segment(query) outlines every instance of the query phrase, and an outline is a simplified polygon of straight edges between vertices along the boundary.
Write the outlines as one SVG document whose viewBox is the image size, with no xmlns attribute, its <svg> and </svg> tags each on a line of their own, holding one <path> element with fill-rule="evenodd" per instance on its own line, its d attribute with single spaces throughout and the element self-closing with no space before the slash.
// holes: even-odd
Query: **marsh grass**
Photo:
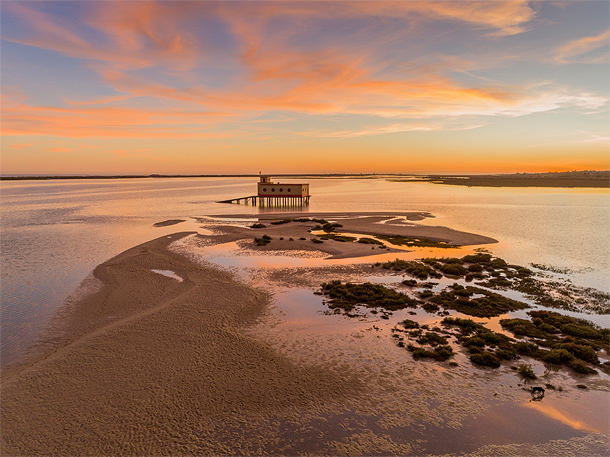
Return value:
<svg viewBox="0 0 610 457">
<path fill-rule="evenodd" d="M 336 234 L 332 233 L 327 233 L 325 234 L 317 236 L 321 239 L 326 240 L 332 240 L 340 242 L 351 242 L 356 241 L 356 239 L 358 238 L 349 236 Z"/>
<path fill-rule="evenodd" d="M 360 237 L 357 241 L 358 243 L 367 244 L 379 245 L 383 245 L 383 243 L 382 242 L 372 238 L 366 237 Z"/>
<path fill-rule="evenodd" d="M 375 235 L 376 238 L 387 242 L 394 245 L 403 246 L 421 247 L 444 248 L 457 248 L 457 246 L 449 245 L 445 242 L 436 240 L 419 238 L 400 236 L 401 235 Z"/>
<path fill-rule="evenodd" d="M 415 307 L 420 303 L 416 300 L 412 299 L 406 295 L 379 284 L 375 284 L 368 282 L 361 284 L 343 283 L 337 279 L 321 285 L 321 291 L 330 299 L 328 304 L 329 308 L 334 309 L 339 308 L 348 311 L 353 310 L 357 305 L 361 305 L 371 308 L 381 308 L 385 310 L 392 311 L 402 309 L 409 307 Z"/>
<path fill-rule="evenodd" d="M 443 276 L 428 265 L 415 261 L 408 261 L 397 259 L 381 264 L 381 267 L 385 269 L 391 269 L 395 271 L 403 271 L 410 275 L 423 280 L 427 279 L 431 277 L 439 278 Z"/>
<path fill-rule="evenodd" d="M 525 379 L 529 379 L 533 380 L 538 378 L 537 377 L 534 372 L 531 365 L 529 364 L 523 364 L 519 365 L 518 370 L 519 374 Z"/>
<path fill-rule="evenodd" d="M 517 318 L 499 320 L 502 328 L 513 333 L 515 338 L 489 330 L 483 325 L 468 319 L 446 317 L 441 324 L 445 330 L 435 329 L 430 331 L 429 327 L 407 319 L 398 324 L 392 331 L 402 333 L 421 345 L 445 347 L 450 335 L 470 353 L 470 361 L 476 365 L 498 368 L 505 361 L 515 360 L 526 356 L 553 366 L 562 366 L 582 374 L 595 374 L 597 369 L 610 373 L 610 362 L 600 363 L 598 355 L 599 350 L 610 350 L 610 330 L 601 328 L 588 321 L 567 316 L 551 311 L 533 310 L 528 312 L 529 319 Z M 469 285 L 465 287 L 456 283 L 439 292 L 427 290 L 417 292 L 420 300 L 415 300 L 403 295 L 395 302 L 397 292 L 384 286 L 367 283 L 363 285 L 344 285 L 339 281 L 323 284 L 323 292 L 331 297 L 332 306 L 349 310 L 358 305 L 394 310 L 410 307 L 421 307 L 427 312 L 448 315 L 448 308 L 472 316 L 487 318 L 518 310 L 529 308 L 529 304 L 514 300 L 486 289 Z M 500 288 L 508 287 L 517 290 L 521 284 L 535 284 L 532 270 L 511 264 L 484 251 L 462 257 L 426 258 L 416 261 L 397 260 L 376 264 L 372 267 L 408 274 L 422 280 L 432 277 L 440 278 L 444 275 L 484 278 L 491 287 Z M 423 358 L 442 359 L 435 350 L 428 349 L 410 344 L 408 348 L 416 359 Z M 401 281 L 404 286 L 413 287 L 433 288 L 437 283 L 419 283 L 414 278 Z M 403 337 L 393 335 L 395 342 L 404 342 Z M 525 368 L 514 369 L 526 378 Z"/>
<path fill-rule="evenodd" d="M 264 246 L 270 243 L 272 239 L 273 238 L 266 234 L 259 238 L 255 237 L 254 240 L 257 246 Z"/>
<path fill-rule="evenodd" d="M 447 309 L 452 309 L 470 315 L 480 317 L 494 317 L 512 311 L 529 308 L 527 304 L 513 300 L 502 295 L 480 288 L 472 286 L 464 287 L 455 283 L 450 290 L 446 290 L 439 293 L 430 298 L 430 301 Z M 474 298 L 475 294 L 484 296 Z"/>
</svg>

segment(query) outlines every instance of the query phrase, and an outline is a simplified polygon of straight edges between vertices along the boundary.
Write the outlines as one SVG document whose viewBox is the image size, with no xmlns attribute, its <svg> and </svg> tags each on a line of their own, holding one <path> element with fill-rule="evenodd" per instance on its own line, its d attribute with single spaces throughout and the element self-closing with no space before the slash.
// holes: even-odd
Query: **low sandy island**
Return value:
<svg viewBox="0 0 610 457">
<path fill-rule="evenodd" d="M 302 213 L 290 213 L 259 215 L 245 215 L 231 216 L 231 219 L 252 220 L 250 226 L 223 224 L 223 216 L 218 216 L 217 225 L 214 229 L 217 235 L 212 237 L 217 243 L 222 243 L 243 240 L 251 241 L 248 247 L 262 251 L 287 250 L 317 250 L 328 254 L 333 258 L 352 258 L 380 254 L 380 247 L 358 242 L 338 242 L 331 240 L 321 243 L 312 243 L 312 238 L 320 238 L 315 234 L 324 234 L 323 230 L 310 231 L 322 225 L 315 220 L 330 221 L 341 225 L 331 232 L 356 236 L 354 237 L 399 236 L 442 243 L 450 247 L 480 245 L 498 243 L 495 239 L 481 235 L 464 232 L 440 226 L 422 225 L 412 222 L 434 217 L 428 213 L 410 212 L 412 213 L 368 213 L 364 216 L 353 213 L 307 213 L 305 217 Z M 264 235 L 271 237 L 271 243 L 258 247 L 253 240 Z M 398 252 L 397 246 L 385 241 L 384 252 Z M 257 223 L 265 227 L 251 228 Z M 302 219 L 311 219 L 303 222 Z"/>
</svg>

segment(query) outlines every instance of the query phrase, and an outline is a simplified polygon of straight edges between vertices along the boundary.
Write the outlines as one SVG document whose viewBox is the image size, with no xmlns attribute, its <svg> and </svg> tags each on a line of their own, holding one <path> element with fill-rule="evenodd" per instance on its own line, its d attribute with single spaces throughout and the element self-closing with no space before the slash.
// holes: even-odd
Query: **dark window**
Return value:
<svg viewBox="0 0 610 457">
<path fill-rule="evenodd" d="M 283 192 L 283 188 L 280 188 L 279 191 L 282 192 Z"/>
<path fill-rule="evenodd" d="M 289 188 L 288 187 L 287 192 L 291 192 L 291 189 Z"/>
<path fill-rule="evenodd" d="M 263 188 L 263 191 L 266 192 L 267 190 L 267 188 Z"/>
<path fill-rule="evenodd" d="M 275 192 L 275 188 L 272 188 L 272 192 Z"/>
</svg>

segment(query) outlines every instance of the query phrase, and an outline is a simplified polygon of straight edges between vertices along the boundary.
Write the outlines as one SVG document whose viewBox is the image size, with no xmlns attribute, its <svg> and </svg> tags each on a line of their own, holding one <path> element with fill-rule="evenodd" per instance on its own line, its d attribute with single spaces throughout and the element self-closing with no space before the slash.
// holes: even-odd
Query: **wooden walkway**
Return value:
<svg viewBox="0 0 610 457">
<path fill-rule="evenodd" d="M 216 202 L 219 203 L 242 204 L 249 204 L 253 206 L 259 204 L 259 206 L 272 206 L 295 207 L 308 205 L 309 203 L 310 196 L 300 197 L 261 197 L 257 195 L 235 198 Z"/>
</svg>

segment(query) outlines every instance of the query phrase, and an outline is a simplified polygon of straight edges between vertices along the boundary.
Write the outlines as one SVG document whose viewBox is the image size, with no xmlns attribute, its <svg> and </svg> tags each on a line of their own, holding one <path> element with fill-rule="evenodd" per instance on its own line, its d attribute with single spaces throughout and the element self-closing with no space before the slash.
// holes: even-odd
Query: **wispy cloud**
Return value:
<svg viewBox="0 0 610 457">
<path fill-rule="evenodd" d="M 75 150 L 72 148 L 67 148 L 62 145 L 52 148 L 47 150 L 49 151 L 46 152 L 52 152 L 50 153 L 59 152 L 72 152 Z"/>
<path fill-rule="evenodd" d="M 448 131 L 469 130 L 476 129 L 486 125 L 481 123 L 458 126 L 450 126 L 445 123 L 438 123 L 430 122 L 428 123 L 399 123 L 387 125 L 371 127 L 366 127 L 359 130 L 323 131 L 306 132 L 302 135 L 326 138 L 351 138 L 363 136 L 379 135 L 383 135 L 391 133 L 416 132 Z"/>
<path fill-rule="evenodd" d="M 51 135 L 72 138 L 95 137 L 138 138 L 173 138 L 177 137 L 190 138 L 218 138 L 239 135 L 235 132 L 218 133 L 212 130 L 218 122 L 226 118 L 226 114 L 209 111 L 176 111 L 169 109 L 150 109 L 115 106 L 70 106 L 64 107 L 31 105 L 24 101 L 7 96 L 3 100 L 3 124 L 2 129 L 4 135 Z"/>
<path fill-rule="evenodd" d="M 34 143 L 17 143 L 19 144 L 14 144 L 10 146 L 11 148 L 16 149 L 20 149 L 30 147 L 34 145 Z"/>
<path fill-rule="evenodd" d="M 558 63 L 569 63 L 575 60 L 575 58 L 580 57 L 590 52 L 606 47 L 610 44 L 610 30 L 606 30 L 606 31 L 593 36 L 589 36 L 568 42 L 557 49 L 555 59 Z M 588 59 L 591 63 L 608 63 L 608 51 L 605 52 L 592 58 Z"/>
</svg>

